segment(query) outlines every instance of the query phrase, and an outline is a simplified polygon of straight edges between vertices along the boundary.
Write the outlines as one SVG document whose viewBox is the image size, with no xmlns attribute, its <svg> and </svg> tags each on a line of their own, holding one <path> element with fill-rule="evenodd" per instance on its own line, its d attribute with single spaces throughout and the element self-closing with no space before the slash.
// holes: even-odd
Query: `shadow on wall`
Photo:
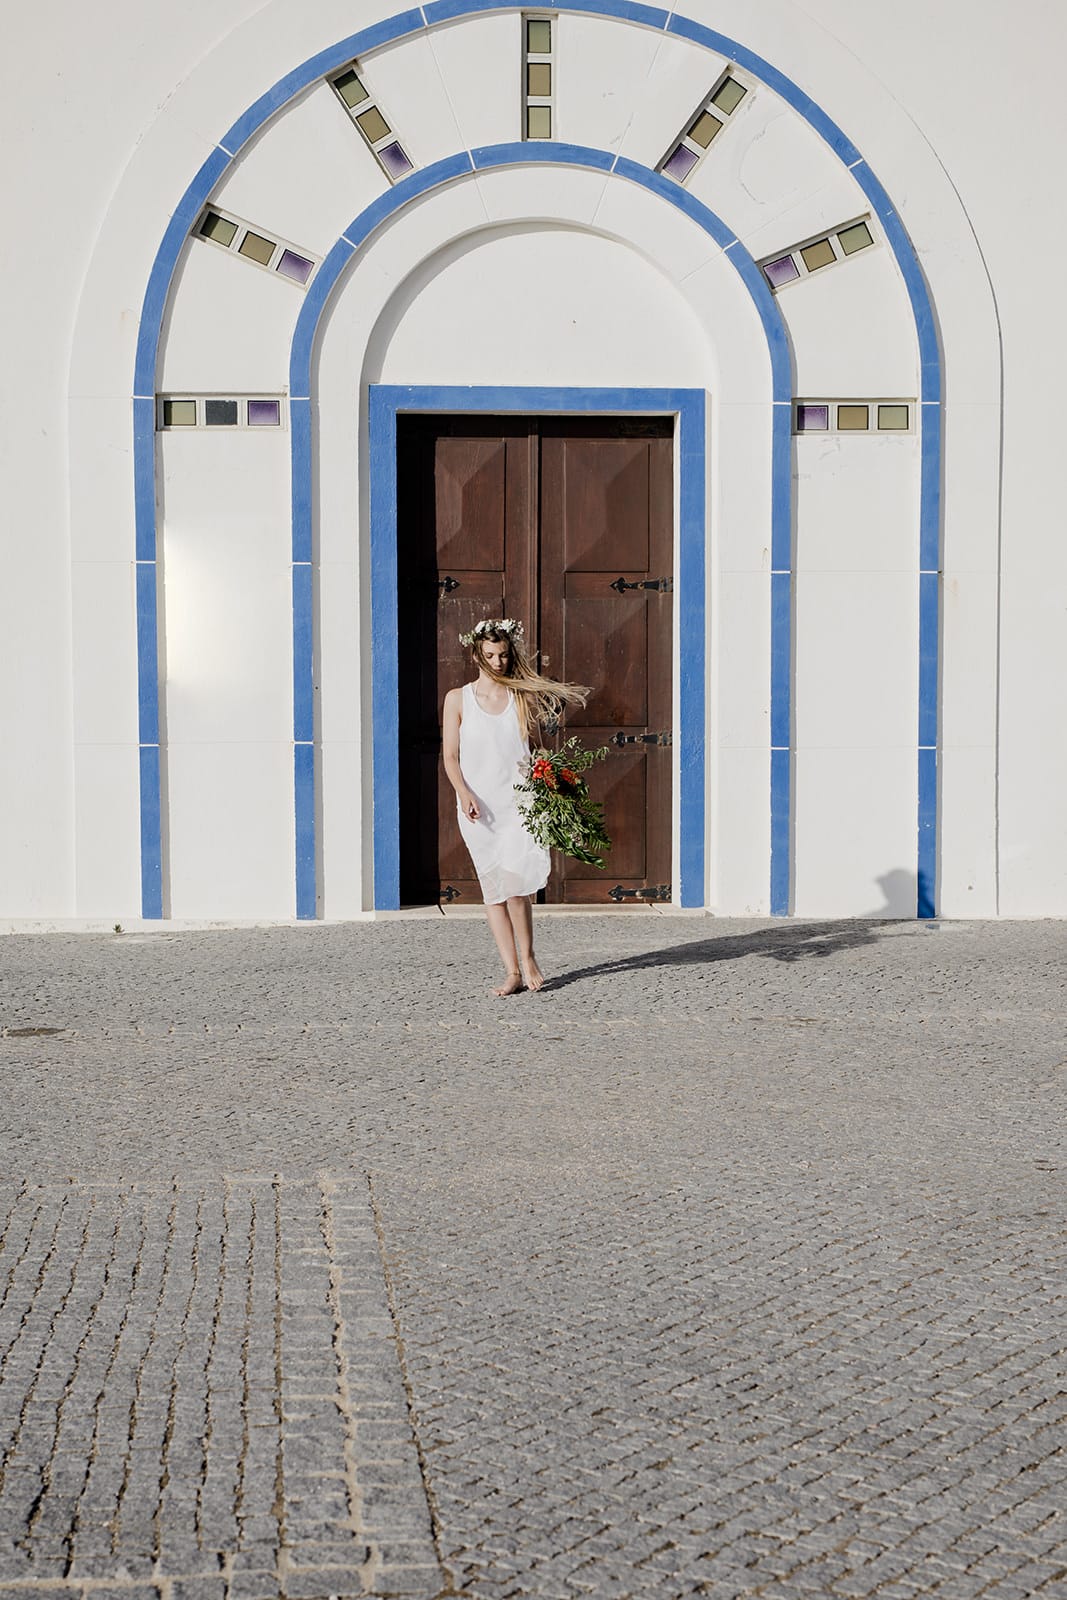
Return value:
<svg viewBox="0 0 1067 1600">
<path fill-rule="evenodd" d="M 575 970 L 545 982 L 544 991 L 560 989 L 581 980 L 651 968 L 702 965 L 754 956 L 790 963 L 809 958 L 824 958 L 876 943 L 885 929 L 897 929 L 915 914 L 917 884 L 915 874 L 896 868 L 876 880 L 885 896 L 884 904 L 856 919 L 801 923 L 789 922 L 756 929 L 749 933 L 725 935 L 642 953 Z M 931 925 L 922 922 L 915 927 L 917 932 Z"/>
</svg>

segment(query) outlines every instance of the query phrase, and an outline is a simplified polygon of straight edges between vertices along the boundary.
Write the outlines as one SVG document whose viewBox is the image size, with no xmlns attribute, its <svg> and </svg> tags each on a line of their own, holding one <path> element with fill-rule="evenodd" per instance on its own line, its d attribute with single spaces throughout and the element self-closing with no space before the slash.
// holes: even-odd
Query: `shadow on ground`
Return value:
<svg viewBox="0 0 1067 1600">
<path fill-rule="evenodd" d="M 561 989 L 571 984 L 596 977 L 662 967 L 702 965 L 754 956 L 785 962 L 794 962 L 810 958 L 824 958 L 876 943 L 886 928 L 899 932 L 908 925 L 897 918 L 838 921 L 764 928 L 738 935 L 726 935 L 632 955 L 573 970 L 545 982 L 544 991 Z M 926 925 L 918 922 L 911 927 L 913 932 L 925 931 Z"/>
</svg>

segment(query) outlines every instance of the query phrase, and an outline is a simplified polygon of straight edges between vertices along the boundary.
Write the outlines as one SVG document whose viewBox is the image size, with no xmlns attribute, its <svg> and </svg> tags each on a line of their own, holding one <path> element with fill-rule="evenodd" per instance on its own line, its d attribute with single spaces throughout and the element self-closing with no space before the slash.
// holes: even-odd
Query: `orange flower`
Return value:
<svg viewBox="0 0 1067 1600">
<path fill-rule="evenodd" d="M 570 785 L 574 785 L 577 781 L 575 773 L 570 768 L 562 768 L 559 775 L 563 781 Z"/>
</svg>

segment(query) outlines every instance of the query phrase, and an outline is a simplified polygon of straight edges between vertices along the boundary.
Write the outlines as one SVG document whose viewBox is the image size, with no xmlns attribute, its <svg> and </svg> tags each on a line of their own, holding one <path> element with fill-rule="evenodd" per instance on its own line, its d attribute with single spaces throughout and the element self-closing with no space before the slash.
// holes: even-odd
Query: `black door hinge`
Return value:
<svg viewBox="0 0 1067 1600">
<path fill-rule="evenodd" d="M 665 577 L 658 580 L 628 581 L 621 575 L 610 584 L 611 588 L 621 595 L 626 590 L 640 590 L 665 593 L 673 593 L 673 578 Z"/>
<path fill-rule="evenodd" d="M 625 734 L 619 731 L 613 736 L 610 742 L 617 746 L 624 746 L 630 744 L 642 744 L 663 747 L 667 747 L 672 745 L 673 740 L 671 731 L 666 730 L 657 733 L 635 734 Z"/>
<path fill-rule="evenodd" d="M 624 889 L 621 885 L 617 885 L 609 892 L 608 897 L 614 901 L 619 902 L 626 899 L 634 899 L 658 902 L 669 902 L 671 898 L 671 885 L 652 886 L 640 888 Z"/>
</svg>

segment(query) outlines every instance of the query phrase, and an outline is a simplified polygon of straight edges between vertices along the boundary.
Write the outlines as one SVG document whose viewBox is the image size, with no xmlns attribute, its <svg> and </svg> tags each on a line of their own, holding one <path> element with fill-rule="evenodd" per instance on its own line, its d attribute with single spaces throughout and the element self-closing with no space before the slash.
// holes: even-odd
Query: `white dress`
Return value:
<svg viewBox="0 0 1067 1600">
<path fill-rule="evenodd" d="M 496 716 L 485 711 L 478 702 L 472 682 L 463 686 L 460 734 L 460 765 L 465 783 L 477 799 L 481 817 L 472 821 L 457 807 L 459 827 L 477 873 L 485 904 L 498 904 L 513 896 L 532 895 L 546 885 L 550 867 L 550 854 L 531 837 L 520 816 L 514 786 L 523 776 L 523 768 L 531 753 L 519 725 L 514 695 L 509 692 L 507 708 Z"/>
</svg>

